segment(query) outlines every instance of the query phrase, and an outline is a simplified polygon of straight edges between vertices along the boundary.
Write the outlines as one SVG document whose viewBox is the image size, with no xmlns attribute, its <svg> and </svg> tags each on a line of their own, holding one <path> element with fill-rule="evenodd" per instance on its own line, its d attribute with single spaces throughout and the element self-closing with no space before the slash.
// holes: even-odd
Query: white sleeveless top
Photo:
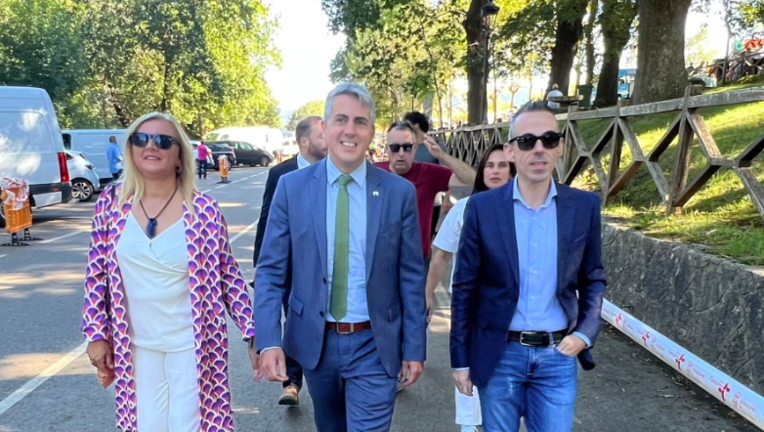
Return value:
<svg viewBox="0 0 764 432">
<path fill-rule="evenodd" d="M 141 348 L 164 352 L 177 352 L 195 348 L 194 338 L 189 273 L 189 257 L 187 251 L 183 217 L 153 239 L 149 239 L 131 212 L 130 213 L 116 249 L 116 253 L 126 295 L 128 320 L 131 331 L 132 343 Z"/>
</svg>

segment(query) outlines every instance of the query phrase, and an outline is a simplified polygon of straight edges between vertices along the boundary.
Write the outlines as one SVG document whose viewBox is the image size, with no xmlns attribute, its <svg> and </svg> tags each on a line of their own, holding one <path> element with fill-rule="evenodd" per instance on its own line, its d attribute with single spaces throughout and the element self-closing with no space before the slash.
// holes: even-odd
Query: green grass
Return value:
<svg viewBox="0 0 764 432">
<path fill-rule="evenodd" d="M 653 237 L 693 243 L 707 251 L 745 264 L 764 265 L 764 220 L 757 211 L 736 174 L 729 168 L 722 168 L 685 206 L 682 215 L 665 217 L 665 209 L 647 168 L 644 164 L 611 204 L 604 209 L 605 215 Z M 764 102 L 741 105 L 701 109 L 701 113 L 724 158 L 733 159 L 764 131 Z M 655 146 L 677 114 L 670 113 L 629 118 L 643 152 L 646 156 Z M 579 128 L 588 149 L 593 147 L 609 124 L 608 120 L 579 121 Z M 707 92 L 712 93 L 764 86 L 764 77 L 758 76 L 739 81 L 734 84 Z M 574 186 L 591 190 L 599 190 L 598 180 L 590 167 L 574 181 Z M 659 161 L 666 177 L 670 181 L 677 141 L 676 138 Z M 696 139 L 693 145 L 690 180 L 702 169 L 706 161 Z M 764 181 L 764 155 L 754 159 L 752 170 L 760 181 Z M 623 170 L 632 160 L 631 152 L 625 142 L 620 166 Z M 611 156 L 606 154 L 601 158 L 606 170 Z"/>
</svg>

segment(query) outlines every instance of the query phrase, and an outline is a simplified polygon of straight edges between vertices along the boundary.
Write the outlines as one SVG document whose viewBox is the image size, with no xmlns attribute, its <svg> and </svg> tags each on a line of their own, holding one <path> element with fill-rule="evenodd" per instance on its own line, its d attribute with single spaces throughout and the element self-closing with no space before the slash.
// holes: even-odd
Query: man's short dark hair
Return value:
<svg viewBox="0 0 764 432">
<path fill-rule="evenodd" d="M 116 137 L 114 136 L 110 136 L 109 141 L 113 143 L 116 143 L 117 141 Z"/>
<path fill-rule="evenodd" d="M 429 132 L 430 128 L 430 124 L 428 118 L 422 112 L 413 111 L 408 113 L 404 115 L 404 120 L 412 124 L 413 125 L 417 125 L 422 132 L 425 133 Z"/>
<path fill-rule="evenodd" d="M 318 122 L 322 121 L 322 118 L 318 116 L 309 116 L 299 122 L 296 128 L 295 133 L 295 138 L 298 144 L 302 137 L 307 137 L 310 135 L 312 127 L 314 122 Z"/>
<path fill-rule="evenodd" d="M 388 133 L 393 130 L 402 130 L 411 132 L 414 137 L 416 137 L 416 132 L 413 127 L 412 124 L 407 121 L 403 120 L 405 121 L 397 121 L 391 124 L 387 131 Z"/>
<path fill-rule="evenodd" d="M 516 123 L 519 118 L 522 114 L 533 112 L 547 112 L 553 116 L 555 115 L 554 111 L 549 108 L 546 101 L 540 100 L 530 101 L 523 105 L 513 116 L 510 122 L 509 139 L 515 138 L 515 133 Z"/>
</svg>

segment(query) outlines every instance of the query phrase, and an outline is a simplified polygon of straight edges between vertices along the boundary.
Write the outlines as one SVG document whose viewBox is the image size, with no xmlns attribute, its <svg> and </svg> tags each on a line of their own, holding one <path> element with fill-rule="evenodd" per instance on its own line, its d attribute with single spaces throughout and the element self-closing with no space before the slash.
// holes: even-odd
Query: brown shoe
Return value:
<svg viewBox="0 0 764 432">
<path fill-rule="evenodd" d="M 294 385 L 290 385 L 285 387 L 281 396 L 278 402 L 279 405 L 290 406 L 299 406 L 299 390 Z"/>
</svg>

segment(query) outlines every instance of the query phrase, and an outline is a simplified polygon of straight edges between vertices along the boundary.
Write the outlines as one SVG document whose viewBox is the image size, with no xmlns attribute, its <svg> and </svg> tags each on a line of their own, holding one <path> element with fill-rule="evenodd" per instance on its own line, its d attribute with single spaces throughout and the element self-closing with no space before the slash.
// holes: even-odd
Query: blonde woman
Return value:
<svg viewBox="0 0 764 432">
<path fill-rule="evenodd" d="M 86 276 L 82 331 L 89 343 L 87 353 L 104 387 L 115 381 L 117 426 L 121 431 L 164 432 L 234 431 L 227 368 L 228 346 L 225 310 L 229 313 L 251 348 L 255 333 L 249 296 L 237 264 L 230 250 L 226 222 L 215 200 L 195 190 L 194 183 L 195 162 L 192 147 L 178 122 L 168 114 L 151 113 L 139 118 L 127 130 L 123 182 L 109 185 L 98 200 L 93 221 L 92 240 Z M 250 357 L 254 370 L 256 356 L 250 347 Z"/>
</svg>

